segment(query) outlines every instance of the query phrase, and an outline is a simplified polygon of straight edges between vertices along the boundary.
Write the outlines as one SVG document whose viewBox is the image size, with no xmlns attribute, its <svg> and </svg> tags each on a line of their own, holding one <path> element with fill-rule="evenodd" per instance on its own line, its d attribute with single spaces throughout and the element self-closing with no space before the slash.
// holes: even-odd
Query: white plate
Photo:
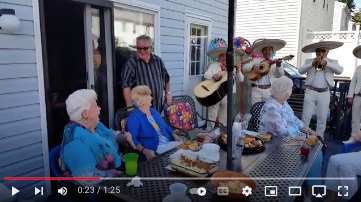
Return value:
<svg viewBox="0 0 361 202">
<path fill-rule="evenodd" d="M 246 130 L 244 131 L 246 135 L 247 134 L 253 136 L 258 136 L 261 134 L 259 133 L 254 131 L 250 131 Z"/>
<path fill-rule="evenodd" d="M 171 194 L 167 195 L 167 196 L 163 198 L 162 202 L 174 202 L 172 198 Z M 189 197 L 185 196 L 184 195 L 184 199 L 183 197 L 180 201 L 185 202 L 192 202 L 192 201 Z"/>
</svg>

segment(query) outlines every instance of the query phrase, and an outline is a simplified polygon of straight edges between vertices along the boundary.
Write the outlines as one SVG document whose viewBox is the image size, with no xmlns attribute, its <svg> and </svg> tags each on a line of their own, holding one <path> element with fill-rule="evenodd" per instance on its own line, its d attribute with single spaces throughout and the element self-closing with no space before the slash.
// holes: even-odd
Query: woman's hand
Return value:
<svg viewBox="0 0 361 202">
<path fill-rule="evenodd" d="M 175 141 L 179 142 L 183 142 L 183 139 L 178 136 L 179 135 L 174 134 L 173 137 Z"/>
<path fill-rule="evenodd" d="M 131 134 L 129 132 L 125 132 L 124 135 L 124 137 L 128 144 L 134 149 L 137 147 L 135 146 L 133 141 L 132 138 Z"/>
<path fill-rule="evenodd" d="M 153 150 L 145 149 L 144 147 L 143 154 L 146 156 L 147 160 L 154 158 L 152 157 L 155 157 L 155 154 Z"/>
</svg>

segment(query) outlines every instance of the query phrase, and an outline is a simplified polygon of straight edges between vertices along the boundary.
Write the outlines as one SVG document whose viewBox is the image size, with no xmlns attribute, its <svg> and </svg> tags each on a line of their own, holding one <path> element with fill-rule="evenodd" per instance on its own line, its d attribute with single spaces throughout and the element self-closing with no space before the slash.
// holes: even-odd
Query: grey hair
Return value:
<svg viewBox="0 0 361 202">
<path fill-rule="evenodd" d="M 131 91 L 131 98 L 132 104 L 138 107 L 141 106 L 142 102 L 143 102 L 143 98 L 146 96 L 151 95 L 151 91 L 149 87 L 145 85 L 135 86 Z"/>
<path fill-rule="evenodd" d="M 282 76 L 278 78 L 277 78 L 272 81 L 271 90 L 270 88 L 271 95 L 275 98 L 280 98 L 282 99 L 286 97 L 291 95 L 292 92 L 293 82 L 291 79 L 286 76 Z"/>
<path fill-rule="evenodd" d="M 82 117 L 81 113 L 85 110 L 89 110 L 91 106 L 91 101 L 97 99 L 97 95 L 95 91 L 94 90 L 86 89 L 80 89 L 70 94 L 66 101 L 66 109 L 68 114 L 71 121 L 79 121 L 83 118 Z"/>
<path fill-rule="evenodd" d="M 146 35 L 141 35 L 136 38 L 136 43 L 137 45 L 139 41 L 144 40 L 148 41 L 151 46 L 152 44 L 152 40 L 150 36 Z"/>
</svg>

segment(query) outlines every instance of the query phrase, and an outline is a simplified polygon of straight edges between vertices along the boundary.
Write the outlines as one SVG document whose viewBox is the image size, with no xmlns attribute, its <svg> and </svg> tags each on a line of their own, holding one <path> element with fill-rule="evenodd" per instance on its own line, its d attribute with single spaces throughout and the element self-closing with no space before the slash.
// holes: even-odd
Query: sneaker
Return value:
<svg viewBox="0 0 361 202">
<path fill-rule="evenodd" d="M 351 144 L 355 142 L 356 142 L 354 138 L 352 137 L 350 137 L 350 139 L 346 141 L 343 141 L 344 144 Z"/>
</svg>

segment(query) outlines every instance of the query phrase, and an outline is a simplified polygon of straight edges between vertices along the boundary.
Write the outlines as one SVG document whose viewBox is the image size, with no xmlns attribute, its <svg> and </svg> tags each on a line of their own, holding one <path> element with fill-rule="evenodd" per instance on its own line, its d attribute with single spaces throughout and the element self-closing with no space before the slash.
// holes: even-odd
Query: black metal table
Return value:
<svg viewBox="0 0 361 202">
<path fill-rule="evenodd" d="M 322 145 L 318 144 L 311 149 L 308 160 L 305 162 L 301 160 L 300 153 L 301 142 L 290 138 L 282 138 L 274 137 L 271 142 L 266 144 L 266 148 L 264 152 L 252 155 L 242 155 L 241 160 L 233 160 L 233 171 L 239 171 L 256 179 L 257 187 L 252 191 L 252 195 L 246 200 L 251 201 L 293 201 L 295 197 L 289 197 L 288 186 L 301 186 L 304 181 L 302 178 L 306 176 L 317 156 L 321 151 Z M 172 183 L 179 182 L 186 184 L 188 188 L 187 196 L 194 202 L 199 201 L 225 201 L 225 199 L 217 196 L 217 190 L 210 182 L 210 180 L 200 180 L 178 179 L 176 178 L 187 177 L 183 175 L 165 168 L 169 163 L 169 156 L 178 149 L 173 149 L 158 156 L 151 160 L 140 163 L 138 167 L 138 175 L 143 183 L 143 186 L 138 188 L 131 187 L 125 187 L 129 180 L 107 180 L 102 182 L 101 186 L 116 186 L 120 187 L 120 192 L 113 194 L 119 198 L 128 201 L 151 201 L 161 201 L 166 195 L 170 194 L 169 187 Z M 188 193 L 190 188 L 206 187 L 207 193 L 204 197 Z M 270 197 L 266 197 L 264 193 L 265 186 L 277 186 L 277 196 Z M 219 167 L 221 171 L 226 169 L 226 152 L 221 151 L 221 159 Z M 142 180 L 142 177 L 161 178 L 159 179 Z"/>
</svg>

